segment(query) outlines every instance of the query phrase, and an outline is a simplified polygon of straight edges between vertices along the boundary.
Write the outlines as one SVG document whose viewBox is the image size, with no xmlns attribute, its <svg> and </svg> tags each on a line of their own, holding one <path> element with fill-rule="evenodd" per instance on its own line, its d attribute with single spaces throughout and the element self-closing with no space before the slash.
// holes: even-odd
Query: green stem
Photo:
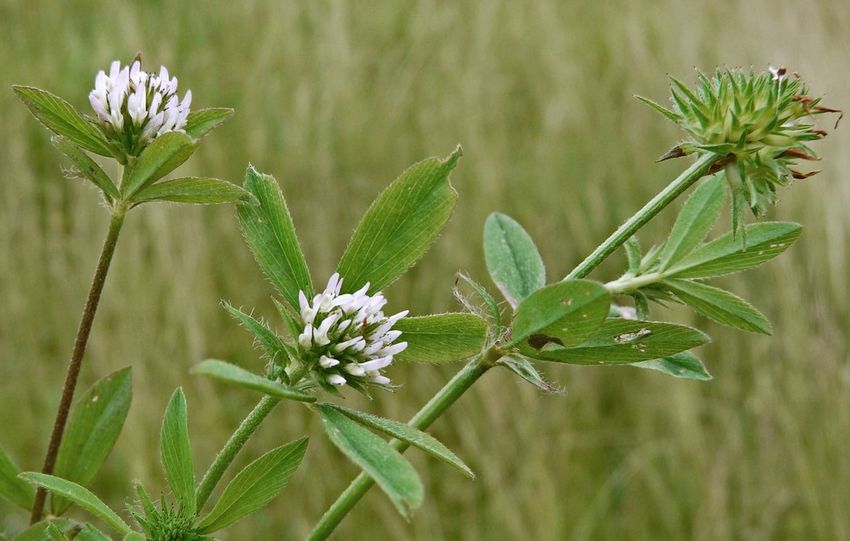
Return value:
<svg viewBox="0 0 850 541">
<path fill-rule="evenodd" d="M 621 226 L 601 244 L 583 261 L 563 279 L 567 280 L 585 277 L 630 238 L 643 226 L 674 200 L 708 172 L 712 166 L 722 157 L 712 153 L 707 153 L 702 156 Z"/>
<path fill-rule="evenodd" d="M 65 381 L 52 432 L 42 469 L 44 474 L 53 474 L 58 454 L 71 407 L 80 372 L 85 351 L 110 265 L 124 220 L 126 209 L 119 207 L 113 211 L 108 232 L 98 262 L 78 328 L 72 353 L 67 369 Z M 31 525 L 42 519 L 46 495 L 46 491 L 42 488 L 38 488 L 31 514 Z"/>
<path fill-rule="evenodd" d="M 494 348 L 471 361 L 462 369 L 421 409 L 411 419 L 408 424 L 420 430 L 425 430 L 496 363 L 501 354 Z M 310 541 L 325 540 L 375 482 L 365 473 L 360 473 L 324 514 L 309 536 Z M 391 445 L 401 453 L 410 446 L 406 443 L 398 440 L 391 440 Z"/>
<path fill-rule="evenodd" d="M 238 427 L 215 458 L 213 462 L 203 477 L 197 489 L 197 509 L 200 510 L 208 500 L 212 492 L 238 453 L 269 413 L 282 399 L 270 396 L 264 396 Z"/>
<path fill-rule="evenodd" d="M 665 273 L 655 272 L 637 276 L 626 276 L 622 277 L 617 280 L 606 283 L 605 288 L 613 295 L 623 294 L 622 293 L 639 289 L 643 287 L 657 283 L 665 278 Z"/>
<path fill-rule="evenodd" d="M 618 229 L 564 279 L 584 278 L 633 235 L 644 225 L 700 178 L 705 175 L 720 156 L 707 154 L 701 157 Z M 408 423 L 412 427 L 422 430 L 426 429 L 484 374 L 492 367 L 501 356 L 501 352 L 495 348 L 491 348 L 479 357 L 469 363 L 448 382 Z M 324 514 L 309 536 L 309 541 L 320 541 L 328 538 L 333 531 L 374 483 L 365 473 L 360 473 Z M 394 439 L 391 443 L 394 448 L 402 452 L 408 448 L 408 444 Z"/>
</svg>

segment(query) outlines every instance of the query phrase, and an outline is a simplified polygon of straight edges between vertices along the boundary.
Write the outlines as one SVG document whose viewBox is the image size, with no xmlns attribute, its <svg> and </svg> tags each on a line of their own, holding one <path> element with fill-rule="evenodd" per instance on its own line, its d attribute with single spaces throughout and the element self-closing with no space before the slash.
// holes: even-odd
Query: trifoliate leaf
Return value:
<svg viewBox="0 0 850 541">
<path fill-rule="evenodd" d="M 692 353 L 688 351 L 684 351 L 667 357 L 632 363 L 631 366 L 647 369 L 655 370 L 677 378 L 705 381 L 713 379 L 706 369 L 702 361 Z"/>
<path fill-rule="evenodd" d="M 202 138 L 213 129 L 217 127 L 228 119 L 233 115 L 234 110 L 229 108 L 206 108 L 197 111 L 193 111 L 188 115 L 184 131 L 192 138 L 196 140 Z"/>
<path fill-rule="evenodd" d="M 676 221 L 660 255 L 660 270 L 664 271 L 690 253 L 700 244 L 717 219 L 723 205 L 725 197 L 725 181 L 722 175 L 715 175 L 699 185 L 685 203 Z"/>
<path fill-rule="evenodd" d="M 31 486 L 26 482 L 18 478 L 21 471 L 4 451 L 0 448 L 0 497 L 27 510 L 32 508 L 34 501 L 34 492 Z"/>
<path fill-rule="evenodd" d="M 473 314 L 465 313 L 448 313 L 424 316 L 401 318 L 392 328 L 403 333 L 398 340 L 407 342 L 408 348 L 395 356 L 396 360 L 436 363 L 450 362 L 465 359 L 481 352 L 487 336 L 487 321 Z"/>
<path fill-rule="evenodd" d="M 148 186 L 137 193 L 132 199 L 134 206 L 143 203 L 153 201 L 161 201 L 192 204 L 216 204 L 242 202 L 249 204 L 257 204 L 256 198 L 251 194 L 239 186 L 223 180 L 212 178 L 186 177 L 158 183 Z"/>
<path fill-rule="evenodd" d="M 699 313 L 722 324 L 748 331 L 766 334 L 771 334 L 770 324 L 765 316 L 748 302 L 725 290 L 690 280 L 669 279 L 662 282 L 661 286 L 666 288 L 676 295 L 681 301 L 687 304 Z"/>
<path fill-rule="evenodd" d="M 82 175 L 93 183 L 111 200 L 120 199 L 120 194 L 118 189 L 110 178 L 97 163 L 76 144 L 66 137 L 58 136 L 52 138 L 53 145 L 68 157 Z"/>
<path fill-rule="evenodd" d="M 191 373 L 204 375 L 231 383 L 275 397 L 304 402 L 313 402 L 317 399 L 311 395 L 303 393 L 297 390 L 266 378 L 252 373 L 237 366 L 220 360 L 208 359 L 196 365 L 191 369 Z"/>
<path fill-rule="evenodd" d="M 511 306 L 515 308 L 528 296 L 545 285 L 545 268 L 541 257 L 531 237 L 520 224 L 505 214 L 493 213 L 486 220 L 484 228 L 484 251 L 487 268 L 494 282 Z"/>
<path fill-rule="evenodd" d="M 196 504 L 194 482 L 195 484 L 194 469 L 188 431 L 188 418 L 186 400 L 182 389 L 178 388 L 173 394 L 165 413 L 163 420 L 161 432 L 161 459 L 168 483 L 177 499 L 181 504 L 181 509 L 190 515 L 195 513 Z"/>
<path fill-rule="evenodd" d="M 197 147 L 196 143 L 184 133 L 172 131 L 164 134 L 153 140 L 128 166 L 125 172 L 121 187 L 121 193 L 125 199 L 132 199 L 136 193 L 160 179 L 181 165 L 193 154 Z"/>
</svg>

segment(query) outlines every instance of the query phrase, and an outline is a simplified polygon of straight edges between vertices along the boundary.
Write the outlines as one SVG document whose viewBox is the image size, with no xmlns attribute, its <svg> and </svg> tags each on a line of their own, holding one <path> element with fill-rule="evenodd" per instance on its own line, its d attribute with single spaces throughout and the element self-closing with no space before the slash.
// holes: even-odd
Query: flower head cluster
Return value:
<svg viewBox="0 0 850 541">
<path fill-rule="evenodd" d="M 362 390 L 367 384 L 388 385 L 391 381 L 380 372 L 392 363 L 394 356 L 406 349 L 407 343 L 398 341 L 402 331 L 392 329 L 394 325 L 409 313 L 404 311 L 388 317 L 382 311 L 387 302 L 382 293 L 368 295 L 369 283 L 356 292 L 341 294 L 342 280 L 336 272 L 330 279 L 324 292 L 317 294 L 310 302 L 303 292 L 299 294 L 301 322 L 304 328 L 298 338 L 298 343 L 303 359 L 313 367 L 313 373 L 320 384 L 339 386 L 347 384 Z"/>
<path fill-rule="evenodd" d="M 671 99 L 674 107 L 670 110 L 644 98 L 639 98 L 680 126 L 689 135 L 689 139 L 681 143 L 665 155 L 662 159 L 709 152 L 730 157 L 737 170 L 736 186 L 756 215 L 764 214 L 768 204 L 775 203 L 776 187 L 788 185 L 793 179 L 807 178 L 818 171 L 804 173 L 793 169 L 798 160 L 817 160 L 817 156 L 807 143 L 825 137 L 827 132 L 816 128 L 811 120 L 814 115 L 839 111 L 820 105 L 820 98 L 808 97 L 806 86 L 798 76 L 789 77 L 784 68 L 771 68 L 768 72 L 756 73 L 739 70 L 718 71 L 710 78 L 699 72 L 697 89 L 693 91 L 672 77 Z"/>
<path fill-rule="evenodd" d="M 112 62 L 108 76 L 102 69 L 96 76 L 94 89 L 89 93 L 89 100 L 107 135 L 131 154 L 138 154 L 152 139 L 171 131 L 181 131 L 186 124 L 192 98 L 191 90 L 187 90 L 181 101 L 177 94 L 177 77 L 170 77 L 167 69 L 163 65 L 158 74 L 141 71 L 141 60 L 135 59 L 131 65 L 122 67 L 119 61 Z"/>
</svg>

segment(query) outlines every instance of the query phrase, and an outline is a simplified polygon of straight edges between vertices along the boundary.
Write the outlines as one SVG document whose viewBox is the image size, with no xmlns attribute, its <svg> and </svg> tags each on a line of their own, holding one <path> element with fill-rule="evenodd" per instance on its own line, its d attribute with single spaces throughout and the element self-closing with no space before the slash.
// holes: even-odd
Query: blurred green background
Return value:
<svg viewBox="0 0 850 541">
<path fill-rule="evenodd" d="M 455 270 L 464 270 L 485 282 L 480 241 L 483 219 L 495 208 L 519 218 L 541 245 L 551 281 L 557 279 L 687 164 L 653 161 L 679 138 L 676 128 L 632 98 L 633 92 L 665 101 L 667 72 L 693 82 L 693 67 L 783 64 L 805 76 L 829 106 L 849 109 L 850 4 L 830 1 L 594 2 L 548 0 L 467 2 L 243 2 L 1 1 L 0 6 L 0 300 L 0 442 L 25 469 L 39 467 L 79 315 L 108 219 L 89 186 L 61 178 L 62 160 L 49 144 L 49 136 L 7 89 L 14 83 L 35 84 L 65 97 L 84 110 L 96 71 L 142 50 L 148 70 L 165 64 L 194 95 L 194 106 L 232 106 L 238 115 L 208 139 L 181 171 L 239 181 L 248 162 L 277 177 L 286 193 L 316 282 L 325 282 L 360 215 L 378 191 L 406 166 L 430 155 L 446 155 L 460 142 L 466 152 L 452 179 L 462 198 L 447 233 L 414 270 L 387 290 L 392 306 L 423 313 L 455 307 L 450 292 Z M 632 368 L 544 367 L 568 392 L 566 397 L 543 396 L 506 372 L 492 371 L 432 429 L 480 474 L 473 482 L 440 463 L 409 453 L 427 484 L 427 501 L 409 525 L 398 517 L 383 495 L 374 489 L 339 531 L 337 539 L 497 540 L 626 539 L 850 539 L 850 304 L 848 298 L 850 215 L 850 128 L 844 126 L 818 146 L 824 172 L 783 192 L 773 217 L 805 223 L 804 235 L 791 251 L 758 271 L 721 281 L 762 308 L 775 325 L 773 338 L 729 331 L 680 311 L 654 314 L 700 324 L 715 340 L 699 352 L 716 378 L 710 383 L 687 382 Z M 197 468 L 204 467 L 257 397 L 189 375 L 188 366 L 211 355 L 260 368 L 249 337 L 217 306 L 222 297 L 272 318 L 271 292 L 242 241 L 231 209 L 154 205 L 131 213 L 109 278 L 82 376 L 84 385 L 119 367 L 133 364 L 135 398 L 126 427 L 94 489 L 117 507 L 127 502 L 134 477 L 158 491 L 162 484 L 157 451 L 160 417 L 172 389 L 181 384 L 188 393 Z M 357 470 L 324 438 L 319 421 L 298 404 L 281 404 L 239 461 L 306 433 L 313 437 L 305 464 L 271 508 L 221 536 L 230 540 L 300 539 Z M 348 401 L 399 419 L 408 417 L 449 378 L 455 367 L 398 365 L 389 374 L 405 387 L 395 395 L 380 394 L 371 405 L 351 396 Z M 646 244 L 660 240 L 675 216 L 671 210 L 654 221 L 642 235 Z M 24 517 L 0 503 L 0 528 L 17 529 Z M 620 253 L 594 275 L 611 280 L 624 268 Z"/>
</svg>

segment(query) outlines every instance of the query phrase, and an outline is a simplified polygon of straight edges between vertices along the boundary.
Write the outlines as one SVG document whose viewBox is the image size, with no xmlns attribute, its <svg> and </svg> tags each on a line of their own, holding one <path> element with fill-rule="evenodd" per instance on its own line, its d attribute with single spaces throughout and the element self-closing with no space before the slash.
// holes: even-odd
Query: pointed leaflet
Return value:
<svg viewBox="0 0 850 541">
<path fill-rule="evenodd" d="M 97 163 L 78 146 L 67 138 L 60 136 L 54 136 L 51 140 L 56 148 L 68 157 L 82 175 L 93 183 L 111 199 L 119 199 L 120 195 L 119 191 L 110 178 Z"/>
<path fill-rule="evenodd" d="M 543 392 L 549 394 L 565 394 L 565 391 L 547 382 L 530 361 L 521 355 L 513 354 L 499 360 L 497 364 L 506 368 L 527 382 L 533 385 Z"/>
<path fill-rule="evenodd" d="M 85 149 L 103 156 L 113 156 L 114 153 L 101 130 L 87 120 L 66 101 L 46 91 L 37 88 L 17 85 L 12 89 L 41 123 L 49 129 L 58 135 L 66 137 Z"/>
<path fill-rule="evenodd" d="M 671 291 L 683 302 L 689 305 L 697 312 L 722 324 L 748 331 L 766 334 L 771 334 L 770 324 L 764 315 L 746 301 L 725 290 L 690 280 L 667 279 L 661 285 Z"/>
<path fill-rule="evenodd" d="M 244 187 L 258 199 L 259 206 L 245 203 L 239 204 L 237 210 L 238 218 L 245 238 L 261 269 L 283 297 L 294 310 L 299 311 L 298 293 L 303 290 L 308 298 L 312 298 L 314 292 L 307 265 L 296 236 L 294 226 L 282 192 L 273 176 L 258 173 L 253 167 L 249 167 L 246 173 Z"/>
<path fill-rule="evenodd" d="M 222 305 L 228 313 L 254 335 L 256 341 L 262 348 L 266 355 L 272 362 L 277 363 L 284 359 L 288 358 L 286 349 L 280 337 L 276 334 L 264 323 L 234 307 L 229 302 L 223 301 Z"/>
<path fill-rule="evenodd" d="M 237 366 L 220 360 L 208 359 L 198 364 L 191 369 L 191 373 L 206 375 L 224 381 L 280 398 L 304 402 L 316 402 L 316 397 L 301 392 L 297 390 L 266 378 L 252 373 Z"/>
<path fill-rule="evenodd" d="M 132 199 L 134 206 L 148 201 L 162 201 L 195 204 L 215 204 L 241 202 L 256 204 L 256 199 L 248 192 L 239 186 L 223 180 L 212 178 L 186 177 L 153 184 L 138 192 Z"/>
<path fill-rule="evenodd" d="M 699 185 L 685 203 L 660 254 L 660 269 L 662 272 L 694 250 L 702 241 L 715 222 L 721 210 L 725 197 L 725 178 L 721 175 L 715 175 Z"/>
<path fill-rule="evenodd" d="M 402 361 L 414 361 L 435 363 L 450 362 L 464 359 L 481 352 L 487 335 L 487 321 L 473 314 L 465 313 L 448 313 L 416 317 L 402 318 L 394 325 L 393 329 L 403 332 L 399 340 L 407 342 L 408 348 L 394 357 Z"/>
<path fill-rule="evenodd" d="M 446 159 L 429 158 L 414 165 L 401 174 L 370 206 L 354 233 L 339 263 L 337 270 L 344 279 L 343 292 L 354 292 L 370 282 L 372 291 L 378 291 L 394 281 L 409 268 L 424 254 L 446 225 L 456 204 L 457 194 L 449 183 L 449 174 L 454 168 L 461 154 L 459 148 Z"/>
<path fill-rule="evenodd" d="M 27 510 L 32 509 L 34 498 L 34 491 L 30 485 L 17 477 L 21 471 L 1 448 L 0 451 L 0 497 Z"/>
<path fill-rule="evenodd" d="M 189 440 L 187 406 L 185 396 L 182 390 L 179 386 L 172 396 L 164 416 L 161 431 L 161 456 L 163 468 L 169 485 L 174 495 L 181 504 L 181 509 L 192 515 L 195 511 L 196 505 L 194 484 L 195 480 Z"/>
<path fill-rule="evenodd" d="M 710 339 L 698 330 L 685 326 L 667 323 L 613 319 L 608 319 L 596 333 L 585 342 L 575 347 L 562 347 L 552 343 L 546 344 L 533 354 L 526 348 L 523 352 L 538 359 L 576 364 L 625 364 L 668 356 L 707 343 Z"/>
<path fill-rule="evenodd" d="M 703 245 L 665 272 L 667 276 L 678 278 L 708 278 L 743 271 L 759 265 L 785 251 L 800 235 L 802 228 L 799 224 L 787 222 L 763 222 L 746 226 L 747 247 L 742 248 L 741 240 L 731 232 Z"/>
<path fill-rule="evenodd" d="M 286 484 L 301 462 L 307 447 L 308 437 L 303 438 L 277 448 L 265 454 L 251 463 L 238 473 L 225 489 L 210 513 L 198 525 L 201 534 L 211 533 L 226 527 L 243 517 L 260 509 L 270 502 Z"/>
<path fill-rule="evenodd" d="M 684 351 L 667 357 L 632 363 L 631 366 L 658 371 L 673 377 L 692 380 L 707 381 L 714 378 L 709 374 L 701 360 L 692 353 L 688 351 Z"/>
<path fill-rule="evenodd" d="M 486 220 L 484 230 L 484 251 L 487 268 L 494 282 L 514 309 L 525 298 L 545 285 L 545 268 L 539 253 L 531 237 L 520 224 L 505 214 L 493 213 Z"/>
<path fill-rule="evenodd" d="M 507 345 L 520 345 L 528 341 L 528 348 L 538 349 L 549 342 L 566 346 L 577 345 L 593 334 L 602 323 L 609 312 L 610 294 L 601 283 L 588 280 L 569 280 L 550 285 L 536 291 L 521 303 L 517 309 L 513 325 L 511 342 Z"/>
<path fill-rule="evenodd" d="M 323 404 L 319 407 L 333 409 L 364 426 L 401 440 L 456 468 L 469 477 L 474 478 L 475 476 L 469 467 L 447 447 L 432 436 L 406 424 L 367 413 L 332 404 Z"/>
<path fill-rule="evenodd" d="M 404 518 L 409 519 L 413 510 L 422 504 L 424 490 L 420 480 L 414 469 L 400 454 L 383 439 L 357 424 L 333 408 L 318 406 L 317 410 L 322 418 L 329 438 L 345 455 L 363 469 L 381 488 L 389 498 L 397 510 Z"/>
<path fill-rule="evenodd" d="M 31 483 L 42 487 L 71 501 L 75 504 L 101 519 L 122 535 L 126 535 L 132 531 L 130 527 L 111 509 L 91 492 L 85 488 L 77 484 L 55 476 L 34 472 L 26 472 L 19 475 L 20 477 Z"/>
<path fill-rule="evenodd" d="M 195 111 L 189 113 L 184 130 L 188 136 L 196 140 L 206 135 L 208 132 L 217 127 L 233 115 L 234 110 L 229 108 L 207 108 Z"/>
<path fill-rule="evenodd" d="M 77 402 L 70 416 L 57 458 L 54 475 L 84 486 L 92 479 L 103 463 L 116 442 L 127 416 L 132 398 L 132 383 L 131 370 L 129 367 L 114 372 L 96 382 Z M 61 514 L 71 504 L 67 500 L 53 498 L 52 505 L 54 514 Z"/>
<path fill-rule="evenodd" d="M 164 134 L 156 138 L 143 150 L 141 154 L 130 163 L 125 171 L 121 187 L 122 196 L 130 200 L 137 192 L 155 182 L 175 169 L 183 163 L 193 154 L 197 147 L 196 143 L 184 133 L 173 131 Z"/>
</svg>

